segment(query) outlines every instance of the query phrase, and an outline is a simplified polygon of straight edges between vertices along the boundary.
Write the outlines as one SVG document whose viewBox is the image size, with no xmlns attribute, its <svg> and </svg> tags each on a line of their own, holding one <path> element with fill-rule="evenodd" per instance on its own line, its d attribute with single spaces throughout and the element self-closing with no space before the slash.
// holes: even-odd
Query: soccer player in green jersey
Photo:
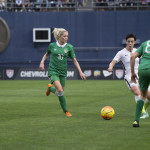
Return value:
<svg viewBox="0 0 150 150">
<path fill-rule="evenodd" d="M 136 106 L 135 116 L 134 118 L 133 127 L 139 127 L 139 121 L 140 115 L 144 104 L 145 109 L 150 105 L 150 101 L 147 101 L 150 100 L 150 97 L 148 93 L 148 87 L 150 83 L 150 40 L 149 40 L 145 42 L 141 44 L 141 45 L 137 50 L 137 51 L 132 54 L 131 57 L 131 62 L 130 60 L 131 66 L 131 78 L 132 82 L 136 83 L 137 76 L 134 71 L 135 58 L 143 56 L 142 57 L 139 67 L 139 73 L 138 71 L 139 77 L 139 81 L 141 96 L 138 100 Z M 147 97 L 148 100 L 146 100 Z M 146 101 L 146 103 L 143 102 Z"/>
<path fill-rule="evenodd" d="M 115 65 L 117 63 L 120 61 L 122 62 L 125 73 L 124 79 L 130 91 L 134 94 L 135 98 L 136 103 L 139 98 L 140 96 L 139 84 L 137 80 L 137 83 L 135 83 L 131 82 L 131 75 L 130 58 L 131 54 L 135 52 L 137 50 L 134 46 L 136 42 L 136 36 L 132 34 L 128 34 L 126 37 L 126 47 L 119 51 L 113 59 L 109 65 L 108 71 L 111 72 L 112 72 Z M 135 64 L 134 71 L 136 74 L 137 76 L 138 72 L 139 62 L 141 60 L 138 58 L 135 59 Z M 147 110 L 143 109 L 145 108 L 143 107 L 141 116 L 140 118 L 144 119 L 149 117 L 149 115 L 147 111 Z M 150 94 L 150 86 L 149 88 L 149 96 Z"/>
<path fill-rule="evenodd" d="M 50 61 L 48 71 L 48 76 L 50 80 L 51 84 L 48 84 L 48 87 L 46 93 L 47 96 L 50 95 L 50 92 L 54 93 L 59 98 L 60 104 L 66 116 L 71 117 L 72 115 L 68 110 L 67 108 L 66 101 L 64 94 L 64 90 L 67 72 L 67 61 L 69 57 L 73 60 L 74 64 L 79 72 L 81 78 L 85 80 L 86 80 L 86 76 L 85 75 L 82 71 L 78 62 L 75 55 L 73 46 L 71 44 L 67 43 L 68 39 L 68 31 L 62 28 L 55 28 L 54 31 L 53 31 L 56 42 L 50 44 L 47 50 L 47 51 L 43 57 L 40 64 L 39 69 L 43 71 L 44 69 L 44 63 L 45 61 L 48 57 L 50 54 Z M 53 84 L 54 86 L 51 85 Z"/>
</svg>

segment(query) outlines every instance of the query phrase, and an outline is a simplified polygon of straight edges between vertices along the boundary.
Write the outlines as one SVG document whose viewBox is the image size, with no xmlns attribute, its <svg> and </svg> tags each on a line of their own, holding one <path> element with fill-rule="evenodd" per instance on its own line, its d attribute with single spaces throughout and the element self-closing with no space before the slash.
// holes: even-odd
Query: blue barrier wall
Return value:
<svg viewBox="0 0 150 150">
<path fill-rule="evenodd" d="M 4 52 L 0 53 L 0 63 L 11 62 L 24 62 L 40 61 L 42 57 L 46 50 L 48 43 L 45 45 L 40 45 L 34 46 L 32 38 L 32 32 L 33 28 L 44 27 L 52 27 L 50 28 L 59 27 L 63 27 L 69 31 L 69 42 L 76 47 L 102 47 L 101 51 L 81 50 L 83 51 L 76 50 L 77 58 L 82 59 L 112 59 L 116 53 L 119 49 L 116 48 L 108 50 L 102 48 L 109 47 L 117 47 L 121 48 L 125 45 L 122 45 L 122 41 L 128 33 L 134 33 L 137 37 L 142 42 L 150 38 L 150 11 L 116 11 L 112 12 L 111 11 L 107 12 L 40 12 L 16 13 L 4 12 L 0 12 L 0 16 L 6 21 L 10 29 L 11 37 L 9 45 Z"/>
</svg>

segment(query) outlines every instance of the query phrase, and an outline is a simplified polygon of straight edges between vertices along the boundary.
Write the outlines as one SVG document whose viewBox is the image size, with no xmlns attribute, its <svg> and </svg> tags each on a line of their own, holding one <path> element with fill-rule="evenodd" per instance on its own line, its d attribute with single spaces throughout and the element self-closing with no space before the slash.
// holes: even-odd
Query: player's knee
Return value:
<svg viewBox="0 0 150 150">
<path fill-rule="evenodd" d="M 64 94 L 63 88 L 61 87 L 60 86 L 57 90 L 56 95 L 59 96 L 63 96 Z"/>
<path fill-rule="evenodd" d="M 63 92 L 63 88 L 61 87 L 57 89 L 57 92 Z"/>
<path fill-rule="evenodd" d="M 132 86 L 131 90 L 134 94 L 136 96 L 140 95 L 140 91 L 136 86 Z"/>
<path fill-rule="evenodd" d="M 58 92 L 57 95 L 59 96 L 63 96 L 64 94 L 64 92 L 62 91 L 60 92 Z"/>
</svg>

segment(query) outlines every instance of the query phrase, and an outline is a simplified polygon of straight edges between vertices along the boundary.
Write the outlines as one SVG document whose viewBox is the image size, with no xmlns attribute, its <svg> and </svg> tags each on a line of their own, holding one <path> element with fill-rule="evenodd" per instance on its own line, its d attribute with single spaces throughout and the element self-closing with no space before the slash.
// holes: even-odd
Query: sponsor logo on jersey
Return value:
<svg viewBox="0 0 150 150">
<path fill-rule="evenodd" d="M 84 73 L 86 76 L 86 77 L 90 77 L 92 74 L 92 70 L 85 70 Z"/>
<path fill-rule="evenodd" d="M 66 49 L 64 49 L 64 51 L 66 54 L 68 50 Z"/>
<path fill-rule="evenodd" d="M 95 70 L 94 73 L 94 77 L 99 77 L 101 73 L 101 71 L 99 70 Z"/>
<path fill-rule="evenodd" d="M 104 77 L 108 77 L 108 76 L 112 75 L 112 72 L 108 72 L 107 70 L 103 70 L 103 73 Z"/>
<path fill-rule="evenodd" d="M 123 77 L 124 73 L 125 72 L 121 69 L 116 69 L 118 70 L 115 70 L 116 77 L 119 79 L 121 79 Z"/>
<path fill-rule="evenodd" d="M 6 72 L 6 74 L 8 78 L 12 78 L 14 75 L 14 70 L 12 69 L 7 69 Z"/>
</svg>

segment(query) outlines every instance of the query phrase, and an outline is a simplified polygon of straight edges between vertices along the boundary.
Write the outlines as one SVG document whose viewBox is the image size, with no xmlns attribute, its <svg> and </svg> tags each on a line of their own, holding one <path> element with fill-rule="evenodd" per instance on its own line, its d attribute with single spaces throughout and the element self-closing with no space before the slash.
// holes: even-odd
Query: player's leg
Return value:
<svg viewBox="0 0 150 150">
<path fill-rule="evenodd" d="M 137 102 L 140 98 L 140 92 L 138 80 L 137 83 L 135 83 L 131 82 L 131 77 L 130 79 L 127 75 L 125 78 L 126 83 L 128 87 L 134 95 L 135 96 L 135 100 L 136 104 Z M 144 106 L 142 109 L 141 118 L 143 119 L 148 118 L 148 113 L 146 112 Z"/>
<path fill-rule="evenodd" d="M 147 98 L 144 103 L 144 109 L 146 110 L 145 117 L 148 118 L 149 116 L 147 109 L 149 107 L 150 103 L 150 85 L 148 88 L 147 94 Z M 147 79 L 149 79 L 147 82 L 148 84 L 150 80 L 150 77 L 148 75 Z M 149 74 L 150 74 L 150 70 L 149 68 L 146 72 Z M 144 118 L 144 115 L 143 116 Z"/>
<path fill-rule="evenodd" d="M 134 94 L 135 96 L 136 94 L 135 98 L 136 102 L 140 99 L 140 94 L 139 93 L 140 91 L 138 87 L 136 86 L 132 86 L 131 90 Z M 146 109 L 148 108 L 143 106 L 140 119 L 145 119 L 149 117 L 148 111 Z M 147 106 L 147 99 L 145 102 L 144 100 L 144 105 Z M 138 96 L 136 95 L 138 94 Z M 149 102 L 150 101 L 148 101 L 148 102 Z"/>
<path fill-rule="evenodd" d="M 62 76 L 59 77 L 60 81 L 60 82 L 62 86 L 64 92 L 64 90 L 66 81 L 66 77 Z M 61 104 L 65 103 L 66 104 L 65 96 L 63 95 L 64 96 L 60 97 L 60 103 L 63 103 Z M 71 116 L 73 115 L 68 111 L 69 110 L 65 111 L 66 116 L 72 117 Z"/>
<path fill-rule="evenodd" d="M 50 85 L 49 83 L 46 91 L 46 96 L 49 96 L 51 92 L 55 94 L 56 94 L 56 88 L 53 86 L 52 85 L 55 80 L 59 80 L 59 77 L 55 75 L 53 75 L 49 77 L 50 83 Z"/>
<path fill-rule="evenodd" d="M 64 92 L 61 84 L 59 80 L 57 80 L 53 82 L 54 85 L 56 89 L 56 94 L 58 97 L 59 101 L 64 113 L 67 112 L 67 108 L 66 101 L 64 96 Z"/>
<path fill-rule="evenodd" d="M 145 100 L 144 107 L 146 111 L 148 107 L 149 107 L 150 103 L 150 86 L 149 86 L 147 94 L 147 99 Z"/>
<path fill-rule="evenodd" d="M 141 90 L 141 98 L 137 101 L 136 106 L 136 108 L 134 120 L 135 120 L 133 124 L 133 127 L 139 127 L 139 121 L 142 109 L 144 105 L 144 101 L 146 100 L 147 90 Z"/>
<path fill-rule="evenodd" d="M 48 84 L 48 86 L 46 92 L 46 96 L 49 96 L 51 92 L 55 94 L 56 90 L 56 88 L 51 85 L 53 84 Z"/>
<path fill-rule="evenodd" d="M 49 79 L 50 79 L 51 84 L 48 84 L 48 87 L 46 93 L 47 96 L 50 95 L 50 92 L 54 93 L 57 97 L 58 96 L 59 101 L 61 106 L 63 110 L 67 117 L 68 116 L 73 116 L 68 112 L 66 102 L 64 95 L 65 78 L 66 77 L 60 77 L 56 75 L 52 75 Z M 53 84 L 54 86 L 51 85 Z"/>
<path fill-rule="evenodd" d="M 131 90 L 135 96 L 136 104 L 137 102 L 140 103 L 138 102 L 141 98 L 140 95 L 140 91 L 138 87 L 136 86 L 132 86 Z M 144 107 L 143 105 L 142 110 L 140 116 L 141 116 L 140 119 L 145 119 L 149 117 L 149 114 L 148 113 Z"/>
<path fill-rule="evenodd" d="M 72 115 L 68 112 L 67 107 L 66 100 L 64 95 L 64 91 L 65 81 L 64 79 L 63 82 L 61 77 L 58 78 L 60 79 L 53 82 L 53 83 L 56 89 L 56 94 L 58 97 L 61 107 L 63 111 L 66 115 L 67 116 L 71 117 Z M 65 80 L 65 77 L 64 78 Z"/>
<path fill-rule="evenodd" d="M 138 87 L 138 84 L 132 83 L 131 81 L 131 77 L 125 76 L 125 79 L 124 79 L 126 83 L 126 84 L 130 91 L 134 94 L 135 98 L 135 102 L 137 102 L 137 100 L 140 95 L 140 91 Z"/>
<path fill-rule="evenodd" d="M 143 113 L 143 109 L 142 108 L 142 113 L 140 119 L 145 119 L 149 117 L 149 116 L 147 108 L 149 107 L 150 103 L 150 88 L 149 88 L 147 93 L 147 97 L 145 101 L 144 102 L 144 106 L 143 107 L 145 111 L 145 113 Z"/>
<path fill-rule="evenodd" d="M 139 121 L 141 114 L 144 103 L 144 99 L 142 98 L 140 98 L 137 100 L 135 113 L 134 120 L 135 120 L 133 124 L 133 127 L 139 127 Z"/>
<path fill-rule="evenodd" d="M 135 113 L 134 120 L 135 120 L 133 124 L 133 127 L 139 127 L 139 121 L 142 109 L 144 104 L 144 100 L 146 100 L 148 85 L 149 87 L 149 79 L 147 78 L 148 76 L 148 74 L 144 72 L 146 71 L 144 70 L 145 71 L 141 70 L 139 72 L 139 81 L 141 94 L 141 98 L 140 98 L 137 100 Z"/>
</svg>

